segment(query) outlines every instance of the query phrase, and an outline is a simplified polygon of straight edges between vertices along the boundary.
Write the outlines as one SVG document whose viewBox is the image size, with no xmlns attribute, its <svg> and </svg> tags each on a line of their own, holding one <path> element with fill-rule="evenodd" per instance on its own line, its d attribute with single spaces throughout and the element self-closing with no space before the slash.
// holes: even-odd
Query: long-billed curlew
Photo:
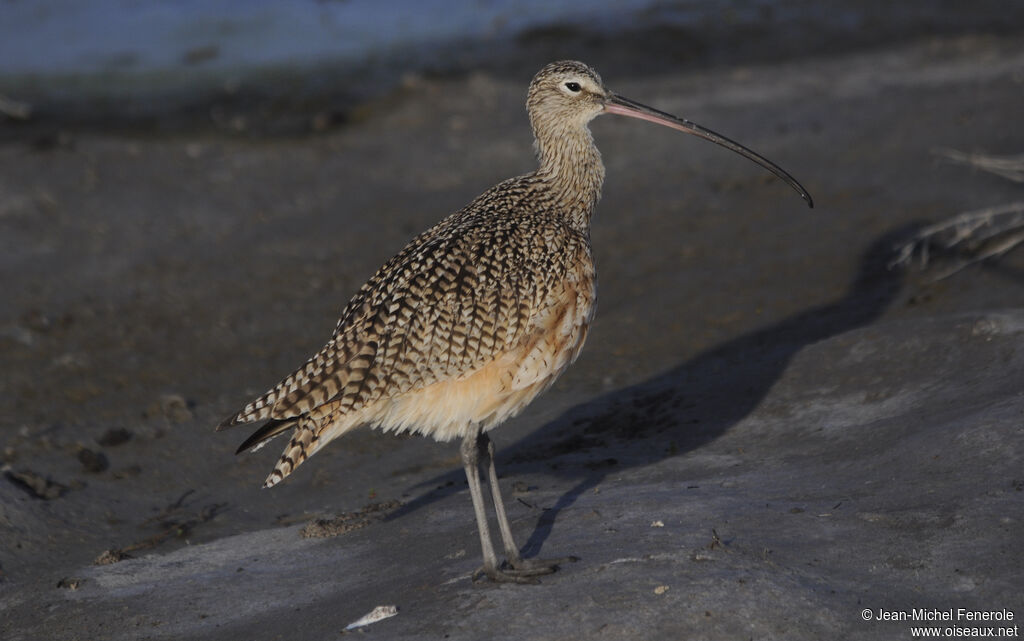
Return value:
<svg viewBox="0 0 1024 641">
<path fill-rule="evenodd" d="M 519 412 L 562 373 L 579 355 L 595 310 L 595 269 L 590 246 L 590 218 L 600 196 L 605 170 L 587 123 L 604 112 L 644 119 L 699 136 L 741 154 L 767 168 L 794 188 L 812 206 L 811 197 L 789 173 L 739 144 L 699 126 L 632 101 L 605 89 L 597 73 L 581 62 L 565 61 L 548 64 L 533 78 L 528 91 L 527 105 L 540 167 L 535 172 L 503 181 L 413 240 L 374 275 L 347 304 L 328 344 L 295 372 L 220 424 L 217 429 L 270 419 L 237 449 L 258 449 L 269 439 L 292 429 L 291 439 L 263 487 L 274 486 L 325 444 L 357 426 L 368 425 L 388 431 L 422 433 L 441 441 L 462 438 L 461 453 L 482 546 L 483 566 L 479 572 L 496 581 L 534 582 L 534 576 L 555 571 L 559 560 L 522 559 L 512 537 L 494 466 L 494 446 L 486 433 Z M 500 565 L 491 542 L 479 468 L 484 465 L 507 561 Z"/>
</svg>

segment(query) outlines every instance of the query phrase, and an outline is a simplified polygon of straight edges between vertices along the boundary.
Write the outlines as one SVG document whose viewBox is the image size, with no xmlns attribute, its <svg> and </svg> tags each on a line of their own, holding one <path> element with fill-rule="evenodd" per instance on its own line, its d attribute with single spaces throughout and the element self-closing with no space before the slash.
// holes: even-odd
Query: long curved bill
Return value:
<svg viewBox="0 0 1024 641">
<path fill-rule="evenodd" d="M 731 150 L 766 168 L 796 190 L 809 206 L 813 208 L 813 201 L 810 195 L 797 180 L 779 166 L 747 148 L 719 134 L 692 122 L 652 108 L 611 92 L 604 106 L 605 112 L 636 118 L 662 125 L 700 137 Z"/>
</svg>

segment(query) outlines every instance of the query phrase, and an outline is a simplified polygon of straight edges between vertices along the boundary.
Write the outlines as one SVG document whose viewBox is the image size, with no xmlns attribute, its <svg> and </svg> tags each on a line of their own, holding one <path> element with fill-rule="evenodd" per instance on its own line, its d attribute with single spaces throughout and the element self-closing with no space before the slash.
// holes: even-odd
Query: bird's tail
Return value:
<svg viewBox="0 0 1024 641">
<path fill-rule="evenodd" d="M 293 419 L 285 420 L 273 420 L 269 421 L 263 425 L 245 440 L 238 448 L 235 453 L 239 454 L 244 451 L 256 452 L 274 438 L 297 425 L 297 420 Z"/>
<path fill-rule="evenodd" d="M 284 450 L 275 467 L 266 480 L 263 487 L 268 488 L 277 484 L 326 443 L 362 423 L 359 415 L 345 415 L 340 402 L 335 402 L 318 408 L 311 413 L 291 419 L 271 429 L 264 438 L 269 438 L 294 424 L 295 429 L 288 444 Z"/>
<path fill-rule="evenodd" d="M 275 467 L 266 480 L 263 487 L 268 488 L 274 486 L 287 476 L 319 448 L 319 424 L 309 416 L 301 416 L 296 421 L 296 428 L 288 444 L 284 450 Z"/>
</svg>

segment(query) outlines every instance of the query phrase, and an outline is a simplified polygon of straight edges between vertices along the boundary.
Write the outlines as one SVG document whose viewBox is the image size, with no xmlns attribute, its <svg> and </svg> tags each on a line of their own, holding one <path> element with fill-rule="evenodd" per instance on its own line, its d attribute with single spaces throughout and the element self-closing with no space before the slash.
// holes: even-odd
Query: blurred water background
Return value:
<svg viewBox="0 0 1024 641">
<path fill-rule="evenodd" d="M 50 120 L 171 126 L 206 121 L 289 130 L 306 127 L 318 113 L 320 124 L 343 121 L 348 108 L 417 76 L 481 72 L 517 74 L 525 80 L 546 61 L 568 57 L 583 58 L 607 74 L 655 73 L 722 64 L 757 64 L 808 56 L 827 56 L 863 46 L 977 31 L 992 34 L 1019 31 L 1024 25 L 1024 2 L 1002 0 L 892 2 L 879 0 L 535 0 L 473 0 L 453 3 L 442 0 L 294 0 L 0 0 L 0 109 L 6 120 Z"/>
</svg>

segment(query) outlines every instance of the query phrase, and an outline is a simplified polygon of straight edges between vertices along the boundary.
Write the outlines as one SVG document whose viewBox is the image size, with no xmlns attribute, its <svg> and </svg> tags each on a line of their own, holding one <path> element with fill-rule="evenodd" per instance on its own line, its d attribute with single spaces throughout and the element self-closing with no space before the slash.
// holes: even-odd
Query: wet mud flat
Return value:
<svg viewBox="0 0 1024 641">
<path fill-rule="evenodd" d="M 581 360 L 538 403 L 494 434 L 513 527 L 526 556 L 580 556 L 536 587 L 471 583 L 480 553 L 456 446 L 360 431 L 329 446 L 278 488 L 258 490 L 278 453 L 276 444 L 250 457 L 232 456 L 246 432 L 213 434 L 212 427 L 239 403 L 274 383 L 325 341 L 346 298 L 409 238 L 493 183 L 534 165 L 522 98 L 532 71 L 411 80 L 344 127 L 309 136 L 259 139 L 186 132 L 162 136 L 91 131 L 10 141 L 0 147 L 2 393 L 0 397 L 0 634 L 4 639 L 331 638 L 378 605 L 396 605 L 397 614 L 352 633 L 389 638 L 636 638 L 885 639 L 909 636 L 908 622 L 863 620 L 863 610 L 955 609 L 1024 613 L 1020 522 L 1024 500 L 1024 352 L 1024 251 L 982 263 L 939 281 L 931 271 L 888 269 L 897 244 L 929 222 L 1022 199 L 1023 185 L 943 158 L 936 148 L 1009 155 L 1024 151 L 1024 131 L 1016 127 L 1024 81 L 1024 39 L 979 36 L 931 39 L 831 57 L 604 80 L 615 91 L 721 131 L 769 157 L 796 175 L 816 197 L 814 211 L 754 166 L 710 145 L 639 123 L 598 119 L 592 127 L 608 171 L 592 234 L 599 274 L 599 312 Z"/>
</svg>

